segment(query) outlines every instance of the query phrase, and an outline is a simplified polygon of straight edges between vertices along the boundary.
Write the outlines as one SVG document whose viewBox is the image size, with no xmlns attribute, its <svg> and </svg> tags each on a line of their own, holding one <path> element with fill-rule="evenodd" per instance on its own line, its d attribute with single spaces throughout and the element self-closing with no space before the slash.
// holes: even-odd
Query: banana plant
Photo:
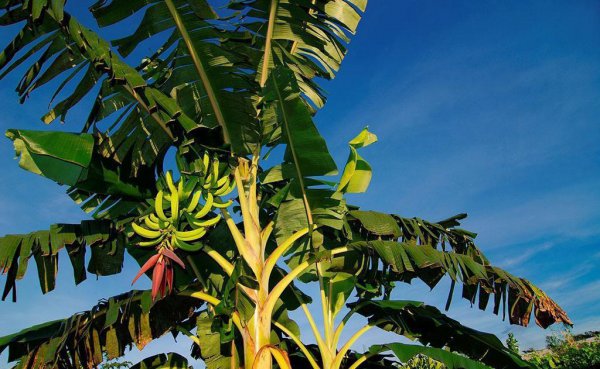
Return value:
<svg viewBox="0 0 600 369">
<path fill-rule="evenodd" d="M 13 368 L 93 368 L 126 354 L 133 345 L 139 348 L 168 333 L 190 339 L 192 357 L 202 359 L 207 368 L 256 369 L 282 368 L 343 369 L 396 367 L 428 357 L 450 368 L 532 368 L 494 336 L 464 326 L 435 308 L 416 301 L 397 300 L 392 290 L 399 283 L 419 279 L 433 288 L 444 278 L 452 281 L 446 309 L 450 306 L 456 284 L 462 285 L 462 296 L 485 311 L 492 296 L 493 313 L 507 315 L 511 324 L 527 326 L 532 314 L 543 329 L 555 323 L 572 324 L 566 313 L 538 287 L 491 264 L 475 243 L 476 234 L 459 228 L 465 213 L 438 222 L 366 210 L 348 203 L 346 194 L 367 192 L 372 168 L 360 150 L 378 140 L 367 128 L 349 141 L 349 155 L 341 174 L 312 118 L 326 101 L 318 82 L 335 77 L 366 8 L 367 0 L 103 0 L 87 5 L 97 24 L 90 29 L 73 16 L 82 12 L 82 1 L 65 6 L 65 0 L 0 0 L 0 24 L 22 28 L 0 54 L 0 77 L 24 69 L 17 91 L 23 103 L 42 85 L 57 86 L 44 122 L 65 121 L 70 110 L 83 101 L 93 102 L 87 120 L 73 132 L 10 130 L 6 134 L 14 144 L 20 167 L 67 186 L 67 193 L 92 219 L 76 224 L 59 224 L 42 231 L 0 238 L 0 273 L 7 275 L 3 296 L 16 300 L 16 282 L 25 276 L 31 257 L 36 263 L 43 294 L 54 289 L 59 255 L 68 255 L 78 284 L 89 274 L 112 275 L 121 272 L 125 254 L 141 266 L 134 282 L 145 275 L 152 279 L 152 289 L 109 297 L 88 311 L 0 338 L 0 353 L 6 349 Z M 417 341 L 413 346 L 395 341 L 357 352 L 355 343 L 369 330 L 381 329 Z M 133 366 L 139 368 L 188 368 L 188 360 L 175 352 L 151 357 Z M 101 38 L 105 28 L 117 24 L 137 24 L 132 32 L 109 41 Z M 142 44 L 155 50 L 137 62 L 131 60 Z M 369 322 L 363 328 L 349 333 L 350 321 L 359 317 Z M 292 312 L 305 315 L 302 327 L 289 316 Z M 267 165 L 267 157 L 276 157 L 277 165 Z M 92 253 L 87 269 L 85 252 Z M 166 155 L 174 148 L 175 161 Z"/>
</svg>

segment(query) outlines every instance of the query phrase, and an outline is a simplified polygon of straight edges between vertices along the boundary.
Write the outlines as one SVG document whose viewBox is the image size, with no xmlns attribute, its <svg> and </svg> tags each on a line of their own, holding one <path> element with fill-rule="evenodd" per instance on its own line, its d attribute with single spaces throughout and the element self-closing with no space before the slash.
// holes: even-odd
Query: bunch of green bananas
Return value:
<svg viewBox="0 0 600 369">
<path fill-rule="evenodd" d="M 210 217 L 213 208 L 224 208 L 231 205 L 231 200 L 223 202 L 220 197 L 229 194 L 234 188 L 234 183 L 231 179 L 229 167 L 220 174 L 218 158 L 212 160 L 205 154 L 204 162 L 206 170 L 199 176 L 192 175 L 186 178 L 182 177 L 177 183 L 174 182 L 170 171 L 166 173 L 164 179 L 159 182 L 159 190 L 154 201 L 153 212 L 142 217 L 139 224 L 134 222 L 132 226 L 134 232 L 148 241 L 138 242 L 138 246 L 174 249 L 178 248 L 189 252 L 198 251 L 202 245 L 196 241 L 200 240 L 206 233 L 208 228 L 215 225 L 219 222 L 221 215 Z M 204 198 L 204 205 L 199 201 Z"/>
<path fill-rule="evenodd" d="M 226 195 L 232 192 L 235 187 L 235 181 L 232 180 L 231 173 L 231 169 L 229 165 L 222 165 L 216 156 L 211 159 L 208 153 L 206 151 L 201 159 L 197 160 L 195 164 L 196 170 L 199 174 L 198 178 L 200 187 L 202 188 L 204 194 L 207 196 L 211 195 L 215 197 L 216 207 L 228 207 L 231 203 L 222 204 L 218 198 Z"/>
</svg>

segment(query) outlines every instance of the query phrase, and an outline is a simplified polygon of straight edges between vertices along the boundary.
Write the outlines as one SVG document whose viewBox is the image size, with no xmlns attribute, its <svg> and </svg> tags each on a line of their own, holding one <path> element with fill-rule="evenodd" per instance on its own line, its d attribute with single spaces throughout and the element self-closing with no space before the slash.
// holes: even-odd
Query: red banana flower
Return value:
<svg viewBox="0 0 600 369">
<path fill-rule="evenodd" d="M 174 276 L 173 261 L 185 270 L 185 265 L 181 259 L 170 249 L 163 247 L 158 250 L 158 253 L 147 260 L 133 280 L 132 285 L 145 273 L 154 267 L 152 278 L 152 299 L 155 300 L 157 296 L 164 297 L 173 290 L 173 280 Z"/>
</svg>

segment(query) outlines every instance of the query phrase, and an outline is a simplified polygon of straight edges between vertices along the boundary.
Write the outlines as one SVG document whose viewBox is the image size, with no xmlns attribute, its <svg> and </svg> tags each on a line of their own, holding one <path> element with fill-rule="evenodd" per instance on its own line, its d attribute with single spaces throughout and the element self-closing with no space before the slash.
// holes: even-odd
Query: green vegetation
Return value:
<svg viewBox="0 0 600 369">
<path fill-rule="evenodd" d="M 525 355 L 530 362 L 535 364 L 539 369 L 590 369 L 600 367 L 600 332 L 589 332 L 592 334 L 585 334 L 576 336 L 572 335 L 568 330 L 559 335 L 548 336 L 546 340 L 547 346 L 546 350 L 535 351 L 531 351 Z"/>
<path fill-rule="evenodd" d="M 513 352 L 518 354 L 520 352 L 518 340 L 515 337 L 513 333 L 509 333 L 506 341 L 506 345 L 510 351 L 511 350 Z"/>
<path fill-rule="evenodd" d="M 90 309 L 66 319 L 38 325 L 0 339 L 0 352 L 6 350 L 15 368 L 95 368 L 168 333 L 190 341 L 192 357 L 202 359 L 208 368 L 301 368 L 324 369 L 391 368 L 399 363 L 438 368 L 423 355 L 452 369 L 532 368 L 494 336 L 467 327 L 422 302 L 398 300 L 391 294 L 397 284 L 421 280 L 433 289 L 444 277 L 452 281 L 448 307 L 455 287 L 462 288 L 462 296 L 483 310 L 490 304 L 497 315 L 502 308 L 513 324 L 528 326 L 532 315 L 539 326 L 571 322 L 564 311 L 535 285 L 492 265 L 475 242 L 476 234 L 459 228 L 466 213 L 435 221 L 365 210 L 349 203 L 346 195 L 367 191 L 371 178 L 371 166 L 361 155 L 378 138 L 366 128 L 349 141 L 347 162 L 340 172 L 312 118 L 326 101 L 319 82 L 335 77 L 367 4 L 365 0 L 125 0 L 99 1 L 90 8 L 99 30 L 91 30 L 65 10 L 65 0 L 0 0 L 0 24 L 22 28 L 0 55 L 0 75 L 26 70 L 16 90 L 24 101 L 46 84 L 55 87 L 57 101 L 42 119 L 47 123 L 64 119 L 80 101 L 94 101 L 86 121 L 73 129 L 80 132 L 9 130 L 21 167 L 68 187 L 67 193 L 92 219 L 76 224 L 57 224 L 35 233 L 0 237 L 0 270 L 7 275 L 3 298 L 16 297 L 16 284 L 35 262 L 43 293 L 55 289 L 59 255 L 72 263 L 75 283 L 82 283 L 88 275 L 105 276 L 121 273 L 124 256 L 131 257 L 142 267 L 137 277 L 152 277 L 152 288 L 106 298 Z M 415 344 L 392 342 L 356 352 L 355 344 L 366 331 L 381 329 L 414 340 Z M 133 368 L 188 368 L 187 359 L 176 352 L 146 358 Z M 108 42 L 100 36 L 110 25 L 139 23 L 133 31 Z M 135 50 L 161 44 L 139 63 L 128 57 Z M 294 310 L 302 313 L 307 323 L 300 326 L 289 317 Z M 349 321 L 358 317 L 368 324 L 353 332 Z M 315 284 L 318 296 L 306 295 L 306 284 Z M 312 335 L 316 344 L 307 344 L 306 335 Z"/>
</svg>

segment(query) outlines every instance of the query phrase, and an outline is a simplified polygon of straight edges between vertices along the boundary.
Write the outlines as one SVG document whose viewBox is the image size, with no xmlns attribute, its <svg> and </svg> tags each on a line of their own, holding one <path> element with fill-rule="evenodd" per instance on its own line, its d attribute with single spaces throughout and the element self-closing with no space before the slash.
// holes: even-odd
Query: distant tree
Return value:
<svg viewBox="0 0 600 369">
<path fill-rule="evenodd" d="M 519 350 L 519 345 L 518 341 L 513 333 L 511 332 L 512 333 L 508 333 L 508 337 L 506 340 L 506 344 L 509 349 L 510 350 L 515 353 L 518 354 L 519 354 L 520 348 Z"/>
</svg>

